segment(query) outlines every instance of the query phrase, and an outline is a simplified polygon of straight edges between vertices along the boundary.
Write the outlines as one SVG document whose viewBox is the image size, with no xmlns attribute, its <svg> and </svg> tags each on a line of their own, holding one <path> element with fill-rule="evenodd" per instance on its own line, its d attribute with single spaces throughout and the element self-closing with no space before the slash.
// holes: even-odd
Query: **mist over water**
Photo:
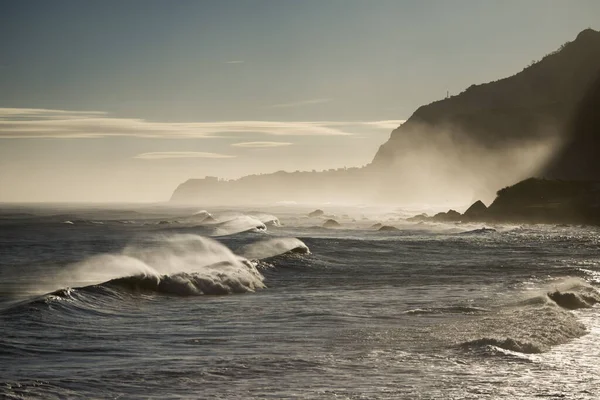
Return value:
<svg viewBox="0 0 600 400">
<path fill-rule="evenodd" d="M 425 124 L 415 124 L 407 132 L 398 131 L 385 146 L 396 148 L 383 165 L 378 163 L 374 165 L 381 183 L 379 188 L 381 200 L 403 204 L 470 204 L 475 200 L 480 199 L 487 203 L 493 201 L 498 190 L 532 176 L 540 176 L 548 162 L 561 150 L 564 140 L 558 133 L 558 128 L 546 124 L 539 134 L 532 137 L 496 142 L 486 142 L 455 129 L 450 126 L 442 127 Z"/>
</svg>

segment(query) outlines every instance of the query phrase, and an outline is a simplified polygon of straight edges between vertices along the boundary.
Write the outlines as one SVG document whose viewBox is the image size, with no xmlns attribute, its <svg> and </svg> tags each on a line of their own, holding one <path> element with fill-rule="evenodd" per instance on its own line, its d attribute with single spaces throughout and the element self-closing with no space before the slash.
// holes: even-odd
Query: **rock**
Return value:
<svg viewBox="0 0 600 400">
<path fill-rule="evenodd" d="M 487 210 L 487 219 L 501 222 L 522 223 L 569 224 L 579 224 L 600 225 L 600 181 L 571 181 L 530 178 L 498 191 L 496 198 Z"/>
<path fill-rule="evenodd" d="M 380 231 L 388 232 L 391 231 L 399 231 L 399 229 L 393 226 L 385 225 L 381 227 L 377 230 Z"/>
<path fill-rule="evenodd" d="M 310 217 L 319 217 L 324 215 L 324 211 L 319 209 L 317 209 L 307 215 Z"/>
<path fill-rule="evenodd" d="M 369 228 L 374 229 L 378 229 L 382 227 L 382 224 L 381 223 L 378 223 L 374 224 Z"/>
<path fill-rule="evenodd" d="M 485 205 L 482 201 L 479 200 L 474 203 L 467 209 L 463 215 L 466 219 L 472 220 L 479 219 L 484 217 L 487 211 L 487 207 Z"/>
<path fill-rule="evenodd" d="M 435 221 L 442 222 L 456 222 L 461 220 L 462 219 L 462 215 L 456 211 L 454 210 L 449 210 L 447 213 L 441 212 L 437 214 L 433 217 L 431 218 Z"/>
<path fill-rule="evenodd" d="M 430 218 L 426 213 L 422 213 L 406 219 L 407 221 L 412 222 L 422 222 L 430 219 Z"/>
<path fill-rule="evenodd" d="M 337 220 L 332 219 L 329 219 L 324 222 L 323 227 L 328 228 L 338 228 L 342 226 L 336 221 Z"/>
</svg>

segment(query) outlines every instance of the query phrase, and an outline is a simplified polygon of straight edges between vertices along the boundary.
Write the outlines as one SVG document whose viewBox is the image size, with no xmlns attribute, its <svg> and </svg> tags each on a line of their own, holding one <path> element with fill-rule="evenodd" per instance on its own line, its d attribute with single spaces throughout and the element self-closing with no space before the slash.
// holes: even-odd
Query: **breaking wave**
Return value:
<svg viewBox="0 0 600 400">
<path fill-rule="evenodd" d="M 274 238 L 249 244 L 237 249 L 236 253 L 247 259 L 254 260 L 261 260 L 289 253 L 298 254 L 309 254 L 310 252 L 308 247 L 300 240 L 296 238 Z"/>
<path fill-rule="evenodd" d="M 246 215 L 240 215 L 224 221 L 215 223 L 211 226 L 213 229 L 209 236 L 226 236 L 244 232 L 263 232 L 267 230 L 266 224 L 254 217 Z"/>
<path fill-rule="evenodd" d="M 464 323 L 460 328 L 464 334 L 464 339 L 460 342 L 459 347 L 466 350 L 491 354 L 497 354 L 499 350 L 527 354 L 533 354 L 547 351 L 553 346 L 563 344 L 573 339 L 584 335 L 589 332 L 572 311 L 583 308 L 589 308 L 600 302 L 600 293 L 594 288 L 581 279 L 573 278 L 564 278 L 544 285 L 526 299 L 515 303 L 500 305 L 472 323 Z"/>
<path fill-rule="evenodd" d="M 60 272 L 50 277 L 40 277 L 39 282 L 32 283 L 35 287 L 29 288 L 29 293 L 50 293 L 42 299 L 69 298 L 73 289 L 77 292 L 89 292 L 98 287 L 105 288 L 115 288 L 132 292 L 153 292 L 184 295 L 224 294 L 250 292 L 264 287 L 264 278 L 258 270 L 256 264 L 231 252 L 227 247 L 209 238 L 190 234 L 179 234 L 175 235 L 155 237 L 143 246 L 129 246 L 119 253 L 93 256 L 83 261 L 67 266 Z"/>
<path fill-rule="evenodd" d="M 274 215 L 262 213 L 254 213 L 250 215 L 263 223 L 267 226 L 272 226 L 276 227 L 281 226 L 280 220 L 276 217 Z"/>
</svg>

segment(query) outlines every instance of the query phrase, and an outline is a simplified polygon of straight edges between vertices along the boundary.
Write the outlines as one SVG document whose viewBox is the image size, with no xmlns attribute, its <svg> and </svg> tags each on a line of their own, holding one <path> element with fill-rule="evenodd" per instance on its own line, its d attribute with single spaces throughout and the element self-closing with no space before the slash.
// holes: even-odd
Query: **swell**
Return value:
<svg viewBox="0 0 600 400">
<path fill-rule="evenodd" d="M 127 295 L 152 294 L 162 294 L 180 296 L 221 295 L 252 292 L 265 287 L 264 277 L 259 270 L 260 266 L 271 265 L 258 261 L 288 254 L 309 254 L 309 249 L 303 242 L 295 238 L 274 238 L 249 244 L 238 249 L 236 255 L 224 245 L 211 239 L 195 235 L 178 234 L 167 236 L 158 236 L 144 246 L 128 246 L 121 253 L 96 255 L 67 267 L 54 277 L 54 282 L 32 282 L 31 284 L 44 294 L 27 300 L 15 303 L 4 309 L 3 314 L 41 308 L 59 309 L 68 313 L 82 311 L 90 312 L 110 310 L 126 300 Z"/>
<path fill-rule="evenodd" d="M 260 280 L 253 279 L 255 276 L 233 276 L 222 274 L 180 273 L 171 275 L 155 276 L 147 276 L 141 275 L 112 279 L 101 286 L 112 287 L 134 293 L 143 292 L 158 293 L 182 296 L 209 295 L 221 295 L 251 292 L 257 289 L 265 287 Z"/>
<path fill-rule="evenodd" d="M 254 260 L 263 260 L 287 254 L 310 254 L 310 250 L 306 244 L 297 238 L 274 238 L 252 243 L 242 246 L 236 250 L 236 254 L 247 259 Z"/>
<path fill-rule="evenodd" d="M 517 302 L 498 306 L 495 310 L 470 324 L 465 322 L 461 328 L 464 333 L 464 339 L 458 344 L 459 348 L 480 354 L 506 354 L 505 351 L 526 354 L 541 353 L 547 351 L 553 346 L 563 344 L 588 333 L 587 329 L 578 319 L 573 310 L 590 308 L 600 302 L 600 293 L 594 288 L 581 279 L 573 278 L 566 278 L 560 281 L 556 281 L 538 289 L 538 294 Z M 551 286 L 554 290 L 548 290 Z"/>
<path fill-rule="evenodd" d="M 29 307 L 49 304 L 60 308 L 61 302 L 72 303 L 82 305 L 86 308 L 94 308 L 93 302 L 99 302 L 98 294 L 103 298 L 119 296 L 117 292 L 137 293 L 141 292 L 164 293 L 180 295 L 213 295 L 251 292 L 264 287 L 264 278 L 258 270 L 255 263 L 232 253 L 226 246 L 209 238 L 188 234 L 154 237 L 142 246 L 138 245 L 128 246 L 119 253 L 95 255 L 75 264 L 68 265 L 53 275 L 42 275 L 24 284 L 21 289 L 25 293 L 39 293 L 37 297 L 9 305 L 5 310 L 9 312 Z"/>
</svg>

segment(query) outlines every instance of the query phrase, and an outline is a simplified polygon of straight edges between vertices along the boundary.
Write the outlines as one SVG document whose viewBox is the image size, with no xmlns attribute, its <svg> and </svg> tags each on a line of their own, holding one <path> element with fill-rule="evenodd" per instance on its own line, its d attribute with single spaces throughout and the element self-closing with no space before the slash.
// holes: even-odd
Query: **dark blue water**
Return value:
<svg viewBox="0 0 600 400">
<path fill-rule="evenodd" d="M 479 225 L 406 223 L 400 210 L 339 209 L 341 229 L 322 229 L 323 218 L 306 218 L 306 210 L 280 207 L 268 210 L 211 210 L 213 219 L 193 210 L 157 208 L 109 210 L 88 208 L 75 210 L 49 206 L 44 208 L 4 207 L 0 219 L 0 398 L 326 398 L 344 399 L 401 398 L 595 398 L 600 379 L 597 345 L 600 334 L 597 286 L 600 282 L 599 229 L 573 226 L 493 226 L 494 231 L 481 231 Z M 370 228 L 376 221 L 395 226 L 400 230 L 382 233 Z"/>
</svg>

